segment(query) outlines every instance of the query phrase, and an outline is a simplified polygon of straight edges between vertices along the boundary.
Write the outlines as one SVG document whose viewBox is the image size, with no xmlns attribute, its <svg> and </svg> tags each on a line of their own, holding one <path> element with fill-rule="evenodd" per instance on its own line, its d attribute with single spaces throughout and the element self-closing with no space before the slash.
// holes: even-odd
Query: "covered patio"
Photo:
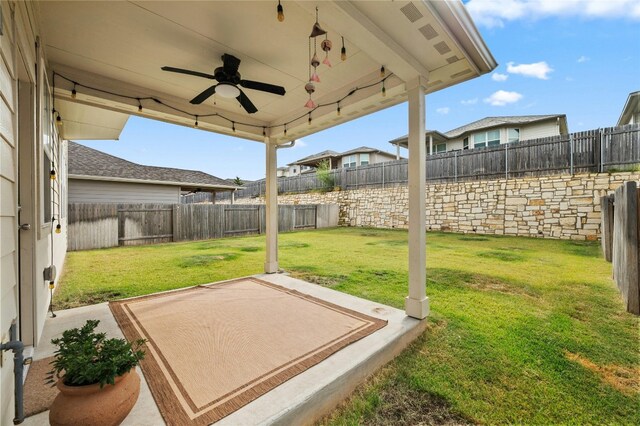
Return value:
<svg viewBox="0 0 640 426">
<path fill-rule="evenodd" d="M 74 140 L 116 137 L 124 124 L 123 115 L 135 115 L 256 141 L 265 152 L 266 180 L 266 247 L 263 280 L 387 322 L 386 326 L 351 344 L 222 418 L 220 424 L 308 423 L 330 410 L 364 378 L 393 357 L 423 330 L 430 306 L 426 292 L 425 205 L 425 95 L 490 72 L 497 65 L 460 1 L 374 2 L 325 1 L 321 2 L 284 2 L 284 21 L 276 19 L 277 2 L 45 2 L 34 3 L 44 66 L 53 85 L 54 107 L 61 104 L 56 119 L 61 122 L 61 138 L 66 139 L 66 117 L 74 117 Z M 277 151 L 291 141 L 406 101 L 409 105 L 408 128 L 409 168 L 409 280 L 404 312 L 281 275 L 278 260 Z M 55 319 L 48 319 L 35 354 L 36 360 L 52 354 L 48 341 L 68 327 L 81 325 L 88 318 L 101 317 L 106 328 L 117 335 L 121 333 L 105 304 L 63 312 Z M 140 400 L 126 424 L 159 424 L 160 414 L 145 385 Z M 227 68 L 229 55 L 240 61 L 228 67 L 240 74 L 230 81 L 220 81 L 217 67 Z M 284 88 L 285 95 L 266 89 L 255 81 Z M 28 424 L 41 424 L 43 413 L 28 420 Z M 323 40 L 331 40 L 331 50 L 322 51 Z M 312 28 L 321 29 L 315 37 L 309 37 Z M 245 310 L 253 309 L 248 301 Z"/>
</svg>

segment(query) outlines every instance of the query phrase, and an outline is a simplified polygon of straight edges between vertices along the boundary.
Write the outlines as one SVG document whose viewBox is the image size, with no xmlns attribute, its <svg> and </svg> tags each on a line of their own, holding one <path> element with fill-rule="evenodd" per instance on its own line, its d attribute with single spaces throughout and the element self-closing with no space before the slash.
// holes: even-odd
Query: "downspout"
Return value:
<svg viewBox="0 0 640 426">
<path fill-rule="evenodd" d="M 23 398 L 23 387 L 24 365 L 31 363 L 31 358 L 29 358 L 25 361 L 23 352 L 24 346 L 23 342 L 18 340 L 16 323 L 14 319 L 11 325 L 10 330 L 10 341 L 6 343 L 0 344 L 0 352 L 8 350 L 12 350 L 14 353 L 14 370 L 15 416 L 13 420 L 13 424 L 20 424 L 24 421 Z"/>
</svg>

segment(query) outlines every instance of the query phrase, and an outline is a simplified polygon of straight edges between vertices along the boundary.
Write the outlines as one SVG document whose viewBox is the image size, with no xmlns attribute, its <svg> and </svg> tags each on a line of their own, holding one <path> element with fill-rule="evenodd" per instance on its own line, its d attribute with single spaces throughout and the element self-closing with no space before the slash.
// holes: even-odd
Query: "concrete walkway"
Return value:
<svg viewBox="0 0 640 426">
<path fill-rule="evenodd" d="M 329 411 L 350 394 L 357 385 L 400 352 L 405 347 L 422 333 L 427 322 L 408 318 L 403 311 L 289 277 L 283 274 L 264 274 L 255 277 L 269 282 L 298 291 L 365 314 L 387 320 L 387 326 L 337 352 L 325 360 L 279 386 L 219 421 L 217 425 L 291 424 L 303 424 L 311 422 Z M 111 313 L 107 303 L 56 312 L 58 317 L 47 319 L 42 340 L 34 353 L 34 360 L 45 358 L 53 355 L 55 348 L 50 342 L 52 338 L 60 336 L 64 330 L 82 325 L 88 319 L 100 319 L 98 330 L 106 332 L 109 337 L 124 337 Z M 140 396 L 134 408 L 124 422 L 123 426 L 152 426 L 165 424 L 145 380 L 142 380 Z M 25 419 L 24 425 L 48 425 L 48 411 Z M 144 379 L 142 371 L 138 368 L 138 373 Z"/>
</svg>

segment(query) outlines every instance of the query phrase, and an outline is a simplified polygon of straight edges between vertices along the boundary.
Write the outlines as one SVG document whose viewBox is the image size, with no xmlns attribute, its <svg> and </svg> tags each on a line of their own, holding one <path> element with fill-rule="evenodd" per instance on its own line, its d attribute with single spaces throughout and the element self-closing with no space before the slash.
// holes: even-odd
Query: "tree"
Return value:
<svg viewBox="0 0 640 426">
<path fill-rule="evenodd" d="M 318 164 L 316 173 L 317 177 L 322 184 L 324 189 L 328 190 L 334 188 L 334 178 L 331 173 L 330 164 L 328 159 L 325 159 Z"/>
<path fill-rule="evenodd" d="M 237 175 L 236 178 L 234 180 L 234 184 L 238 186 L 242 186 L 244 183 Z"/>
</svg>

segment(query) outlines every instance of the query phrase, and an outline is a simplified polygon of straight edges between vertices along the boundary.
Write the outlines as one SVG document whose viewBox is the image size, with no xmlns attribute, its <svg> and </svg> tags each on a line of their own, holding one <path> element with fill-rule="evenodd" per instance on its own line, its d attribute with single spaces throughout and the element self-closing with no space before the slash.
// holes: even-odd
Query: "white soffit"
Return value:
<svg viewBox="0 0 640 426">
<path fill-rule="evenodd" d="M 56 100 L 56 109 L 59 111 L 64 123 L 63 134 L 66 139 L 73 140 L 118 140 L 121 133 L 129 117 L 129 115 L 92 106 L 84 105 L 64 100 Z"/>
<path fill-rule="evenodd" d="M 198 119 L 201 128 L 262 141 L 263 126 L 276 126 L 268 133 L 282 141 L 303 136 L 406 101 L 404 82 L 419 76 L 429 80 L 429 91 L 438 90 L 490 71 L 496 65 L 460 1 L 453 1 L 374 1 L 360 2 L 338 1 L 288 1 L 284 3 L 285 22 L 276 21 L 276 1 L 199 1 L 193 2 L 171 1 L 42 1 L 37 4 L 44 48 L 52 69 L 81 83 L 138 97 L 153 96 L 193 115 L 220 114 L 228 118 L 212 117 Z M 220 65 L 223 53 L 231 54 L 242 60 L 239 70 L 243 78 L 284 86 L 288 94 L 282 97 L 252 90 L 244 90 L 259 110 L 256 114 L 248 115 L 235 99 L 211 98 L 199 106 L 190 105 L 189 100 L 215 82 L 207 79 L 162 71 L 164 65 L 210 73 Z M 379 85 L 360 92 L 341 103 L 343 114 L 338 118 L 334 105 L 314 111 L 312 124 L 308 125 L 304 104 L 309 97 L 303 88 L 308 80 L 308 36 L 315 18 L 315 6 L 319 8 L 319 20 L 333 44 L 329 57 L 334 67 L 319 66 L 320 80 L 313 97 L 317 103 L 335 102 L 356 87 L 378 82 L 380 65 L 396 75 L 386 81 L 387 97 L 382 98 Z M 129 113 L 137 113 L 137 101 L 102 94 L 79 87 L 76 101 Z M 144 102 L 143 116 L 193 126 L 193 117 L 149 102 Z M 58 79 L 56 83 L 56 97 L 70 100 L 71 85 Z M 348 60 L 340 61 L 341 35 L 345 38 Z M 230 121 L 251 123 L 255 127 L 238 125 L 234 133 Z M 289 125 L 286 137 L 281 123 L 302 117 Z M 318 55 L 322 61 L 324 54 L 318 45 Z"/>
</svg>

